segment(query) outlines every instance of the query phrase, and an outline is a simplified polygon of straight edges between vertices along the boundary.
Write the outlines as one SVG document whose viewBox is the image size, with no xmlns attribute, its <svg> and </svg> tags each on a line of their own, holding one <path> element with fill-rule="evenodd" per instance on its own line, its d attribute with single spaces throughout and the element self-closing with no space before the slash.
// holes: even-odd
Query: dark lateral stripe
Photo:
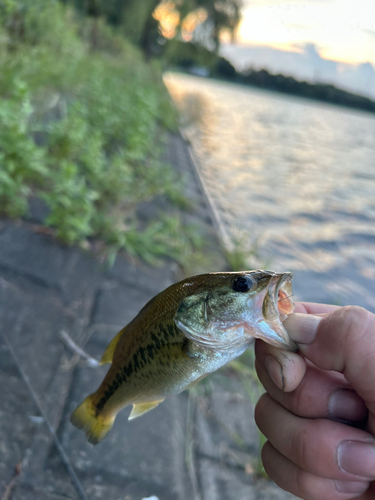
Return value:
<svg viewBox="0 0 375 500">
<path fill-rule="evenodd" d="M 165 325 L 159 325 L 159 330 L 161 334 L 163 336 L 164 342 L 162 343 L 167 343 L 171 342 L 175 339 L 177 331 L 175 325 L 169 324 Z"/>
<path fill-rule="evenodd" d="M 147 363 L 147 359 L 146 354 L 147 351 L 146 348 L 140 347 L 139 349 L 139 353 L 141 358 L 145 365 Z"/>
<path fill-rule="evenodd" d="M 127 378 L 133 373 L 133 366 L 132 362 L 128 362 L 130 363 L 120 371 L 116 373 L 114 379 L 112 383 L 108 385 L 107 389 L 102 397 L 96 406 L 97 412 L 101 411 L 104 406 L 109 399 L 115 392 L 119 388 L 121 384 L 127 382 Z"/>
<path fill-rule="evenodd" d="M 137 373 L 141 367 L 138 357 L 138 352 L 136 352 L 133 357 L 134 371 Z"/>
<path fill-rule="evenodd" d="M 155 344 L 156 349 L 160 349 L 162 344 L 161 343 L 159 338 L 153 333 L 151 333 L 151 338 L 153 342 L 154 346 Z"/>
<path fill-rule="evenodd" d="M 130 361 L 128 365 L 123 368 L 123 372 L 128 378 L 133 372 L 133 365 L 131 361 Z"/>
<path fill-rule="evenodd" d="M 154 359 L 156 352 L 156 347 L 152 344 L 148 344 L 146 347 L 148 357 L 152 360 L 153 359 Z"/>
<path fill-rule="evenodd" d="M 112 382 L 107 389 L 97 405 L 97 411 L 99 412 L 104 406 L 108 400 L 120 386 L 122 383 L 126 383 L 129 377 L 134 373 L 136 373 L 143 369 L 150 361 L 154 359 L 157 353 L 163 345 L 167 345 L 168 343 L 172 343 L 176 336 L 177 330 L 174 324 L 170 324 L 164 325 L 160 324 L 156 330 L 151 335 L 152 343 L 147 344 L 145 347 L 141 346 L 138 349 L 134 354 L 132 360 L 118 372 L 116 373 Z M 164 365 L 164 361 L 160 360 L 160 364 Z"/>
</svg>

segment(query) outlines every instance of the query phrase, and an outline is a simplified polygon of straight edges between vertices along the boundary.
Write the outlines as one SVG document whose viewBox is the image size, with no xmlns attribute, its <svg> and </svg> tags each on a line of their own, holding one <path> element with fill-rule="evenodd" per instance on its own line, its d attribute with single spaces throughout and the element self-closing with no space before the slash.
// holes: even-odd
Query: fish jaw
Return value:
<svg viewBox="0 0 375 500">
<path fill-rule="evenodd" d="M 265 342 L 278 348 L 294 352 L 298 350 L 297 346 L 293 340 L 291 340 L 285 328 L 280 321 L 270 321 L 262 320 L 256 323 L 256 332 L 252 333 L 254 337 L 264 340 Z"/>
<path fill-rule="evenodd" d="M 255 311 L 252 318 L 252 324 L 249 329 L 249 334 L 255 337 L 263 340 L 273 346 L 286 350 L 296 352 L 298 348 L 294 341 L 290 337 L 282 323 L 288 315 L 292 313 L 294 309 L 294 303 L 292 297 L 292 273 L 287 272 L 285 273 L 272 273 L 268 285 L 263 292 L 254 297 L 249 299 L 249 310 Z"/>
</svg>

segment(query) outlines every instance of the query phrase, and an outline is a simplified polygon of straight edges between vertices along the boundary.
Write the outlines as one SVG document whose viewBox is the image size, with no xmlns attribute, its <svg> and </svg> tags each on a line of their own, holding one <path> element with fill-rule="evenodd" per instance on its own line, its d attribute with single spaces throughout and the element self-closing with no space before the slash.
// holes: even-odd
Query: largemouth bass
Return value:
<svg viewBox="0 0 375 500">
<path fill-rule="evenodd" d="M 104 352 L 101 363 L 112 363 L 100 387 L 83 402 L 72 414 L 71 421 L 76 427 L 84 429 L 90 443 L 96 444 L 103 439 L 112 426 L 117 413 L 128 404 L 134 405 L 128 420 L 133 419 L 154 408 L 167 397 L 181 392 L 194 382 L 215 371 L 244 352 L 256 337 L 277 347 L 295 351 L 296 347 L 281 323 L 293 310 L 292 289 L 292 274 L 288 272 L 279 274 L 268 271 L 255 271 L 210 273 L 187 278 L 169 287 L 149 301 L 134 319 L 118 333 Z"/>
</svg>

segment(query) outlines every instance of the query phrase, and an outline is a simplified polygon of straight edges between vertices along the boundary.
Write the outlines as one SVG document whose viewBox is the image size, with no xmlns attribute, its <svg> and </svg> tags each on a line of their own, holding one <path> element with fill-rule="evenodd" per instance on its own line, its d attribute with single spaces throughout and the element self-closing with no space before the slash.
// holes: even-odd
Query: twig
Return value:
<svg viewBox="0 0 375 500">
<path fill-rule="evenodd" d="M 63 463 L 79 496 L 83 500 L 89 500 L 84 491 L 83 487 L 76 474 L 65 451 L 60 442 L 40 403 L 38 398 L 31 385 L 28 378 L 21 365 L 6 334 L 2 330 L 2 334 L 5 342 L 8 347 L 18 371 L 28 390 L 31 397 L 38 409 L 51 436 Z"/>
<path fill-rule="evenodd" d="M 21 463 L 20 463 L 15 467 L 15 471 L 13 477 L 7 486 L 0 500 L 9 500 L 11 492 L 12 489 L 16 481 L 17 477 L 21 472 Z"/>
<path fill-rule="evenodd" d="M 63 329 L 60 333 L 60 336 L 70 349 L 81 357 L 85 359 L 87 363 L 88 366 L 95 368 L 101 365 L 100 364 L 100 363 L 79 347 Z"/>
</svg>

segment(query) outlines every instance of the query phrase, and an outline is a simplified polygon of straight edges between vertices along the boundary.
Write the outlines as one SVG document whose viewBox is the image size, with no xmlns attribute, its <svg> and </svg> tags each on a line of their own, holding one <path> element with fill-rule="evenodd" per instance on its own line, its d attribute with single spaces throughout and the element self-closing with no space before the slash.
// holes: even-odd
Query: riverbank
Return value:
<svg viewBox="0 0 375 500">
<path fill-rule="evenodd" d="M 97 359 L 117 330 L 129 321 L 150 298 L 180 277 L 180 268 L 173 262 L 167 262 L 159 269 L 131 260 L 124 255 L 118 255 L 112 269 L 106 269 L 90 254 L 76 247 L 63 246 L 39 230 L 37 213 L 32 220 L 16 222 L 0 219 L 0 328 L 10 342 L 11 350 L 2 335 L 0 353 L 0 383 L 3 388 L 0 422 L 0 441 L 2 448 L 2 460 L 0 466 L 0 496 L 11 485 L 9 500 L 81 498 L 22 377 L 26 378 L 65 451 L 87 499 L 138 500 L 155 495 L 161 500 L 191 499 L 218 500 L 249 497 L 266 500 L 292 498 L 267 480 L 258 478 L 254 472 L 259 450 L 259 439 L 253 419 L 253 404 L 245 393 L 244 387 L 234 371 L 217 374 L 198 387 L 198 392 L 186 392 L 168 399 L 156 409 L 134 422 L 127 422 L 128 408 L 120 414 L 112 431 L 102 443 L 94 448 L 86 442 L 84 435 L 69 424 L 69 417 L 76 404 L 100 383 L 107 367 L 93 369 L 86 366 L 63 343 L 60 336 L 63 330 Z M 185 193 L 193 203 L 185 218 L 200 224 L 213 249 L 219 245 L 204 196 L 196 179 L 186 143 L 177 135 L 171 135 L 167 155 L 175 170 L 185 174 Z M 217 271 L 220 262 L 216 262 L 206 271 Z M 20 474 L 12 480 L 17 464 Z"/>
</svg>

